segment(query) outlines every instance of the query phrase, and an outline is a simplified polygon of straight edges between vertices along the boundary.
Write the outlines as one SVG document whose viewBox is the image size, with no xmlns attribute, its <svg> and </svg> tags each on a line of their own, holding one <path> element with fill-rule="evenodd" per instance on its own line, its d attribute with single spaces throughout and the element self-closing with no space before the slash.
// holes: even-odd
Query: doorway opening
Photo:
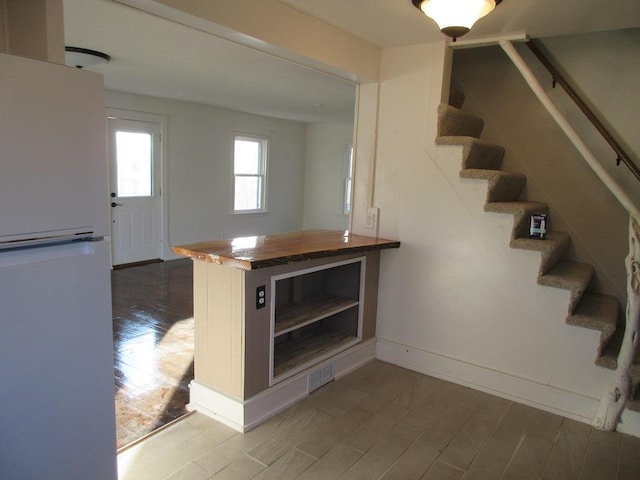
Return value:
<svg viewBox="0 0 640 480">
<path fill-rule="evenodd" d="M 193 309 L 192 262 L 187 259 L 162 262 L 166 223 L 164 145 L 162 138 L 166 131 L 167 120 L 163 116 L 125 110 L 107 109 L 109 142 L 111 235 L 113 268 L 111 275 L 117 445 L 121 450 L 186 414 L 189 397 L 188 385 L 193 378 Z"/>
<path fill-rule="evenodd" d="M 120 450 L 188 413 L 186 406 L 189 401 L 189 383 L 193 378 L 194 329 L 193 322 L 193 268 L 191 259 L 182 259 L 112 270 L 111 275 L 113 319 L 115 390 L 117 444 Z"/>
</svg>

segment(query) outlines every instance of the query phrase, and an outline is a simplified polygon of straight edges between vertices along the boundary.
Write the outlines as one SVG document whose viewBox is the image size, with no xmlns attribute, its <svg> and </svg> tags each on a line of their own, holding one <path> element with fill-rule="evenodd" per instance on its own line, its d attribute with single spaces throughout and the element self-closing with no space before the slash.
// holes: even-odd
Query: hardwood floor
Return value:
<svg viewBox="0 0 640 480">
<path fill-rule="evenodd" d="M 192 260 L 186 259 L 130 267 L 112 271 L 112 300 L 113 316 L 116 418 L 118 448 L 123 447 L 187 413 L 185 407 L 189 400 L 188 385 L 193 378 L 193 313 Z"/>
</svg>

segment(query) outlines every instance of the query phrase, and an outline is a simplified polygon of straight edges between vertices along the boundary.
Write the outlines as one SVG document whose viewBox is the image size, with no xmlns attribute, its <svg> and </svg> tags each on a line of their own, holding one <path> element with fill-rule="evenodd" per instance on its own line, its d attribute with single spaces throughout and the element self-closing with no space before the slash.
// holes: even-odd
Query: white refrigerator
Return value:
<svg viewBox="0 0 640 480">
<path fill-rule="evenodd" d="M 0 479 L 19 479 L 112 480 L 117 477 L 116 468 L 113 355 L 109 259 L 109 207 L 103 83 L 101 75 L 68 67 L 8 55 L 0 54 Z"/>
</svg>

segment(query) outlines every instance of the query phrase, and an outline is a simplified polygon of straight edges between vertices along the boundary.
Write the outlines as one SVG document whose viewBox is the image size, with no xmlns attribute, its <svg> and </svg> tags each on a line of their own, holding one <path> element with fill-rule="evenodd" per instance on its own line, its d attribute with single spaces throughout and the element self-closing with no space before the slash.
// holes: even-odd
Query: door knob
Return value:
<svg viewBox="0 0 640 480">
<path fill-rule="evenodd" d="M 115 202 L 111 202 L 111 207 L 121 206 L 123 205 Z"/>
</svg>

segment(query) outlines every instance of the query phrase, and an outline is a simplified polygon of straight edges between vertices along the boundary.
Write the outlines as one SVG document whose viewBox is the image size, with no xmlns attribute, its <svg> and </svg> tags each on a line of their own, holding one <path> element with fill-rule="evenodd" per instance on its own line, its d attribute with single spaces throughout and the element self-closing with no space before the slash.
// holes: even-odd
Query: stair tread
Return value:
<svg viewBox="0 0 640 480">
<path fill-rule="evenodd" d="M 561 261 L 556 264 L 549 272 L 543 275 L 538 278 L 538 284 L 570 290 L 581 287 L 586 288 L 595 270 L 592 265 L 580 262 L 568 261 Z"/>
<path fill-rule="evenodd" d="M 499 169 L 503 161 L 505 153 L 505 148 L 501 145 L 475 137 L 467 136 L 456 135 L 452 136 L 437 136 L 434 142 L 438 145 L 454 145 L 463 147 L 463 155 L 462 162 L 463 168 L 476 168 Z"/>
<path fill-rule="evenodd" d="M 460 175 L 462 178 L 466 178 L 489 179 L 495 177 L 513 178 L 519 180 L 526 179 L 525 175 L 517 173 L 506 172 L 501 170 L 489 169 L 468 168 L 460 170 Z"/>
<path fill-rule="evenodd" d="M 568 233 L 561 231 L 548 231 L 545 239 L 541 239 L 525 237 L 516 238 L 511 243 L 511 247 L 526 250 L 545 252 L 549 252 L 570 240 L 570 236 Z"/>
<path fill-rule="evenodd" d="M 512 213 L 531 212 L 548 213 L 548 205 L 542 202 L 528 201 L 510 201 L 508 202 L 490 202 L 485 204 L 485 211 L 497 213 Z"/>
<path fill-rule="evenodd" d="M 436 137 L 435 142 L 438 145 L 462 145 L 474 143 L 483 147 L 492 148 L 499 150 L 504 150 L 504 147 L 498 144 L 472 136 L 458 135 L 442 135 Z"/>
<path fill-rule="evenodd" d="M 619 300 L 615 297 L 601 294 L 585 293 L 576 307 L 575 312 L 566 319 L 568 324 L 602 331 L 602 342 L 605 343 L 613 334 L 616 330 L 619 310 Z"/>
<path fill-rule="evenodd" d="M 470 168 L 461 170 L 459 174 L 461 178 L 488 180 L 486 203 L 496 202 L 517 201 L 521 194 L 527 180 L 526 176 L 518 173 L 512 173 L 494 169 L 485 169 Z"/>
<path fill-rule="evenodd" d="M 617 359 L 624 336 L 624 328 L 619 328 L 615 332 L 599 357 L 596 361 L 596 365 L 606 368 L 613 369 L 617 369 Z M 630 370 L 630 374 L 636 377 L 640 377 L 640 349 L 637 349 L 634 358 L 632 366 Z"/>
<path fill-rule="evenodd" d="M 442 103 L 438 106 L 438 110 L 442 112 L 446 112 L 466 118 L 471 117 L 484 121 L 482 118 L 469 112 L 462 110 L 462 108 L 451 105 L 446 103 Z"/>
<path fill-rule="evenodd" d="M 548 205 L 542 202 L 524 201 L 489 201 L 485 203 L 484 210 L 488 212 L 507 214 L 513 215 L 513 226 L 511 232 L 511 237 L 510 241 L 528 235 L 530 223 L 530 215 L 541 213 L 548 213 Z"/>
</svg>

